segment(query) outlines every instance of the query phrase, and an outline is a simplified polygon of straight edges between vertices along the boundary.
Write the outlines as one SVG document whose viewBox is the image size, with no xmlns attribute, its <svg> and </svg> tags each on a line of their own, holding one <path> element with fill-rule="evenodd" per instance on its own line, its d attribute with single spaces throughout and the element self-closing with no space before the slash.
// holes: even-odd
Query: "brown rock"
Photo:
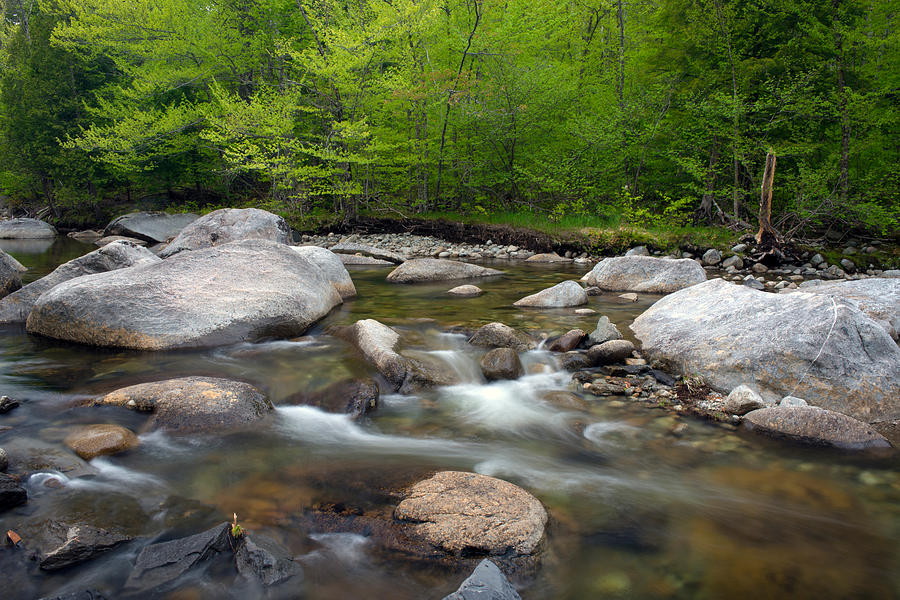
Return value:
<svg viewBox="0 0 900 600">
<path fill-rule="evenodd" d="M 476 346 L 493 348 L 504 347 L 514 348 L 519 351 L 524 351 L 535 348 L 536 344 L 527 334 L 518 331 L 502 323 L 494 322 L 485 325 L 480 328 L 468 339 L 468 343 Z"/>
<path fill-rule="evenodd" d="M 203 377 L 188 377 L 134 385 L 114 391 L 96 400 L 97 404 L 125 406 L 132 409 L 154 413 L 153 426 L 168 430 L 187 432 L 202 431 L 236 427 L 249 424 L 262 418 L 273 408 L 271 402 L 252 386 L 246 383 L 224 379 Z"/>
<path fill-rule="evenodd" d="M 516 379 L 524 373 L 524 369 L 516 351 L 510 348 L 496 348 L 486 353 L 481 359 L 480 364 L 484 376 L 489 380 L 503 380 Z"/>
<path fill-rule="evenodd" d="M 568 352 L 575 349 L 585 337 L 586 333 L 580 329 L 571 330 L 549 343 L 548 349 L 553 352 Z"/>
<path fill-rule="evenodd" d="M 778 438 L 783 438 L 809 445 L 825 446 L 849 450 L 861 450 L 891 448 L 891 444 L 870 425 L 843 414 L 812 406 L 777 406 L 748 412 L 744 418 L 744 425 L 747 429 Z"/>
<path fill-rule="evenodd" d="M 71 434 L 65 439 L 65 444 L 83 459 L 89 460 L 98 456 L 114 454 L 134 448 L 140 443 L 137 436 L 128 429 L 114 424 L 95 424 L 82 427 Z"/>
<path fill-rule="evenodd" d="M 540 502 L 528 492 L 508 482 L 475 473 L 444 471 L 414 485 L 408 491 L 407 496 L 396 508 L 394 514 L 397 519 L 416 523 L 411 527 L 415 533 L 437 548 L 454 555 L 471 554 L 484 554 L 499 555 L 511 552 L 516 555 L 532 555 L 543 536 L 547 514 Z"/>
<path fill-rule="evenodd" d="M 629 340 L 611 340 L 591 347 L 587 353 L 589 358 L 594 365 L 604 365 L 622 362 L 631 355 L 634 350 L 634 345 Z"/>
</svg>

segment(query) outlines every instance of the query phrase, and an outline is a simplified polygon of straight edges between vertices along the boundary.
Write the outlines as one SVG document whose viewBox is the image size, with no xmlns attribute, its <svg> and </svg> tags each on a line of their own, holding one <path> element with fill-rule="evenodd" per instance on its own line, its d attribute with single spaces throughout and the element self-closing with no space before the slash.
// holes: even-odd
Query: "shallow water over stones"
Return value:
<svg viewBox="0 0 900 600">
<path fill-rule="evenodd" d="M 21 327 L 4 327 L 0 339 L 0 392 L 22 402 L 0 421 L 0 446 L 8 449 L 12 473 L 27 473 L 28 504 L 0 513 L 0 528 L 21 533 L 26 549 L 0 548 L 0 571 L 8 583 L 5 597 L 26 599 L 91 588 L 118 598 L 140 550 L 148 544 L 200 533 L 238 514 L 244 530 L 276 540 L 304 569 L 303 581 L 272 590 L 274 598 L 441 598 L 455 590 L 482 557 L 430 558 L 422 555 L 387 524 L 404 488 L 441 470 L 473 471 L 517 484 L 541 500 L 550 515 L 545 537 L 535 562 L 502 565 L 524 599 L 637 598 L 887 598 L 900 596 L 900 467 L 896 458 L 873 460 L 787 445 L 723 425 L 679 416 L 654 405 L 586 395 L 558 365 L 559 357 L 540 349 L 519 353 L 526 374 L 518 380 L 485 382 L 477 361 L 489 350 L 467 345 L 467 334 L 494 320 L 543 336 L 593 329 L 603 314 L 632 342 L 629 323 L 658 297 L 640 294 L 636 303 L 609 293 L 588 298 L 597 315 L 577 315 L 574 309 L 514 309 L 514 300 L 587 272 L 587 266 L 496 261 L 483 264 L 507 272 L 503 277 L 477 281 L 485 293 L 477 298 L 454 298 L 445 292 L 461 282 L 399 286 L 384 282 L 390 267 L 349 267 L 358 293 L 301 338 L 192 351 L 158 353 L 91 349 L 26 335 Z M 232 433 L 175 434 L 144 429 L 149 416 L 118 407 L 83 406 L 85 400 L 128 385 L 186 376 L 224 377 L 248 382 L 265 394 L 277 408 L 253 427 Z M 401 351 L 444 364 L 460 383 L 410 395 L 393 394 L 384 386 L 377 410 L 360 419 L 293 404 L 295 398 L 342 388 L 335 383 L 376 376 L 348 343 L 325 333 L 330 327 L 375 318 L 401 333 Z M 71 568 L 45 574 L 30 557 L 47 520 L 118 528 L 137 538 Z M 74 426 L 107 422 L 139 432 L 140 444 L 125 453 L 83 461 L 64 445 Z M 202 568 L 177 597 L 214 598 L 262 597 L 262 592 L 234 584 L 234 571 L 217 558 Z M 40 274 L 93 247 L 65 240 L 46 255 L 12 254 Z"/>
</svg>

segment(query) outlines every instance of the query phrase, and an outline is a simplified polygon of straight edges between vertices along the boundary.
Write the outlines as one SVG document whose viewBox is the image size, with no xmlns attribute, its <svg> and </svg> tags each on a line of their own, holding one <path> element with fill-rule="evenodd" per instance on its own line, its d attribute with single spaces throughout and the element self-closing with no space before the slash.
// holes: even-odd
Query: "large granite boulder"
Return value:
<svg viewBox="0 0 900 600">
<path fill-rule="evenodd" d="M 153 243 L 163 243 L 175 237 L 188 225 L 197 219 L 198 215 L 190 213 L 172 214 L 161 212 L 136 212 L 120 216 L 109 223 L 104 230 L 104 236 L 117 235 L 140 239 Z"/>
<path fill-rule="evenodd" d="M 0 301 L 0 323 L 24 322 L 27 318 L 38 298 L 45 292 L 66 281 L 86 275 L 111 271 L 134 266 L 160 262 L 162 260 L 147 249 L 129 242 L 117 241 L 59 266 L 51 273 L 31 283 Z"/>
<path fill-rule="evenodd" d="M 392 264 L 401 264 L 408 259 L 404 256 L 389 250 L 369 245 L 350 242 L 340 242 L 330 247 L 330 251 L 338 254 L 349 255 L 359 255 L 376 259 L 376 260 L 388 262 Z M 384 263 L 375 263 L 379 265 Z"/>
<path fill-rule="evenodd" d="M 116 390 L 94 400 L 94 404 L 103 405 L 123 406 L 135 410 L 153 413 L 151 427 L 172 431 L 186 432 L 231 429 L 249 425 L 266 416 L 274 406 L 254 387 L 247 383 L 225 379 L 206 377 L 186 377 L 134 385 Z"/>
<path fill-rule="evenodd" d="M 57 285 L 39 298 L 27 320 L 27 329 L 30 333 L 90 345 L 153 350 L 220 345 L 274 336 L 287 337 L 299 335 L 341 302 L 340 295 L 318 267 L 283 244 L 265 240 L 246 240 L 182 254 L 163 261 L 82 277 Z"/>
<path fill-rule="evenodd" d="M 388 274 L 387 281 L 394 283 L 411 283 L 476 278 L 500 275 L 504 272 L 473 264 L 444 259 L 423 258 L 406 261 Z"/>
<path fill-rule="evenodd" d="M 413 532 L 436 548 L 453 555 L 467 553 L 521 556 L 533 554 L 543 536 L 548 514 L 538 499 L 518 486 L 496 478 L 469 472 L 443 471 L 414 485 L 407 490 L 406 497 L 395 507 L 394 516 L 401 521 L 412 523 Z"/>
<path fill-rule="evenodd" d="M 860 280 L 842 281 L 811 280 L 801 283 L 799 291 L 808 293 L 819 294 L 855 303 L 859 309 L 877 321 L 881 322 L 893 339 L 897 340 L 900 332 L 900 279 L 882 278 L 869 278 Z"/>
<path fill-rule="evenodd" d="M 770 294 L 716 279 L 677 292 L 661 299 L 636 319 L 631 328 L 642 343 L 644 356 L 684 375 L 699 375 L 715 390 L 727 392 L 747 381 L 753 381 L 765 402 L 773 403 L 787 395 L 801 396 L 814 405 L 843 413 L 867 422 L 900 419 L 900 350 L 882 326 L 849 302 L 818 294 Z"/>
<path fill-rule="evenodd" d="M 670 293 L 706 281 L 706 272 L 697 262 L 690 259 L 666 259 L 647 256 L 632 255 L 604 259 L 582 278 L 583 282 L 604 290 L 655 293 Z"/>
<path fill-rule="evenodd" d="M 55 228 L 47 223 L 38 219 L 26 218 L 15 218 L 17 219 L 0 220 L 0 239 L 33 239 L 52 238 L 56 236 L 57 232 Z"/>
<path fill-rule="evenodd" d="M 316 246 L 291 246 L 294 251 L 307 258 L 321 269 L 326 278 L 330 281 L 343 299 L 356 296 L 356 290 L 353 282 L 341 259 L 334 253 L 324 248 Z"/>
<path fill-rule="evenodd" d="M 782 438 L 808 445 L 832 447 L 847 450 L 866 450 L 890 448 L 891 444 L 868 424 L 840 413 L 810 406 L 800 407 L 779 406 L 758 409 L 745 414 L 743 423 L 747 429 L 776 438 Z"/>
<path fill-rule="evenodd" d="M 546 289 L 518 300 L 513 305 L 517 307 L 548 308 L 558 308 L 576 306 L 582 305 L 588 303 L 588 296 L 584 289 L 575 281 L 568 280 Z"/>
<path fill-rule="evenodd" d="M 521 600 L 520 596 L 497 566 L 491 560 L 483 559 L 468 578 L 463 581 L 458 590 L 447 596 L 442 600 Z"/>
<path fill-rule="evenodd" d="M 21 272 L 17 266 L 18 262 L 12 257 L 0 250 L 0 298 L 3 298 L 21 288 Z"/>
<path fill-rule="evenodd" d="M 166 247 L 159 255 L 164 259 L 182 252 L 218 246 L 239 240 L 267 240 L 284 244 L 290 244 L 292 240 L 291 230 L 283 218 L 266 211 L 254 208 L 240 209 L 227 208 L 217 210 L 195 220 L 184 228 Z"/>
</svg>

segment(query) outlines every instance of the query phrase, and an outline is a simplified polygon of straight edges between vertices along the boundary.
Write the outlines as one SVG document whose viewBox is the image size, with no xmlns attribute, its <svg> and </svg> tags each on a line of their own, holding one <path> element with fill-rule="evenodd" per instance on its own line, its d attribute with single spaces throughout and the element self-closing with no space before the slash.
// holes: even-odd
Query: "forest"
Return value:
<svg viewBox="0 0 900 600">
<path fill-rule="evenodd" d="M 785 232 L 861 231 L 894 238 L 900 231 L 900 68 L 897 0 L 439 0 L 0 0 L 0 195 L 9 206 L 28 212 L 45 206 L 50 220 L 70 228 L 105 222 L 123 206 L 151 202 L 164 209 L 201 211 L 216 206 L 254 205 L 279 213 L 293 223 L 324 214 L 347 219 L 366 213 L 455 214 L 529 213 L 547 221 L 613 216 L 641 225 L 754 222 L 766 153 L 778 156 L 772 211 L 775 228 Z"/>
</svg>

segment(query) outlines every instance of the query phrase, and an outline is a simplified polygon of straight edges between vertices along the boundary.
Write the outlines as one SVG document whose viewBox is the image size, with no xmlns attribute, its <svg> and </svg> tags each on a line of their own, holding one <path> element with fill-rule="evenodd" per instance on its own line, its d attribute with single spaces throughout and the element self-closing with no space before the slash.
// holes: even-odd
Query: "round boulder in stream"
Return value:
<svg viewBox="0 0 900 600">
<path fill-rule="evenodd" d="M 88 460 L 98 456 L 114 454 L 136 447 L 139 443 L 137 436 L 130 430 L 114 424 L 96 424 L 80 427 L 65 438 L 66 445 L 82 458 Z"/>
<path fill-rule="evenodd" d="M 38 219 L 26 218 L 14 218 L 16 219 L 0 220 L 0 239 L 39 239 L 54 238 L 57 234 L 56 229 L 47 223 Z"/>
<path fill-rule="evenodd" d="M 246 383 L 226 379 L 203 377 L 187 377 L 134 385 L 119 389 L 97 399 L 94 404 L 123 406 L 136 410 L 155 413 L 150 426 L 172 431 L 186 432 L 230 429 L 248 425 L 264 417 L 274 406 L 254 387 Z"/>
<path fill-rule="evenodd" d="M 706 281 L 707 277 L 704 270 L 696 261 L 689 259 L 666 259 L 647 256 L 632 255 L 604 259 L 581 279 L 588 285 L 595 286 L 603 290 L 654 293 L 670 293 Z"/>
<path fill-rule="evenodd" d="M 245 240 L 216 247 L 184 253 L 164 261 L 77 278 L 58 285 L 39 298 L 27 320 L 27 329 L 30 333 L 90 345 L 148 350 L 212 346 L 271 337 L 289 337 L 299 335 L 343 300 L 319 267 L 282 244 L 264 240 Z"/>
<path fill-rule="evenodd" d="M 511 348 L 496 348 L 486 353 L 480 361 L 480 366 L 483 374 L 489 381 L 494 380 L 507 380 L 516 379 L 524 373 L 524 369 L 516 351 Z"/>
<path fill-rule="evenodd" d="M 502 271 L 464 262 L 442 259 L 424 258 L 406 261 L 388 274 L 387 281 L 394 283 L 413 283 L 475 278 L 502 275 Z"/>
<path fill-rule="evenodd" d="M 412 523 L 413 532 L 438 549 L 454 555 L 486 554 L 493 555 L 511 554 L 522 556 L 534 553 L 543 536 L 548 516 L 542 504 L 530 493 L 506 481 L 475 473 L 452 471 L 444 471 L 414 485 L 407 490 L 406 498 L 398 504 L 394 512 L 396 519 Z"/>
<path fill-rule="evenodd" d="M 164 259 L 185 251 L 194 251 L 241 240 L 267 240 L 288 245 L 292 239 L 290 228 L 283 218 L 266 211 L 254 208 L 240 209 L 225 208 L 210 213 L 191 222 L 167 246 L 159 255 Z"/>
<path fill-rule="evenodd" d="M 513 305 L 517 307 L 548 308 L 558 308 L 576 306 L 585 304 L 589 301 L 586 292 L 577 282 L 569 280 L 518 300 Z"/>
</svg>

